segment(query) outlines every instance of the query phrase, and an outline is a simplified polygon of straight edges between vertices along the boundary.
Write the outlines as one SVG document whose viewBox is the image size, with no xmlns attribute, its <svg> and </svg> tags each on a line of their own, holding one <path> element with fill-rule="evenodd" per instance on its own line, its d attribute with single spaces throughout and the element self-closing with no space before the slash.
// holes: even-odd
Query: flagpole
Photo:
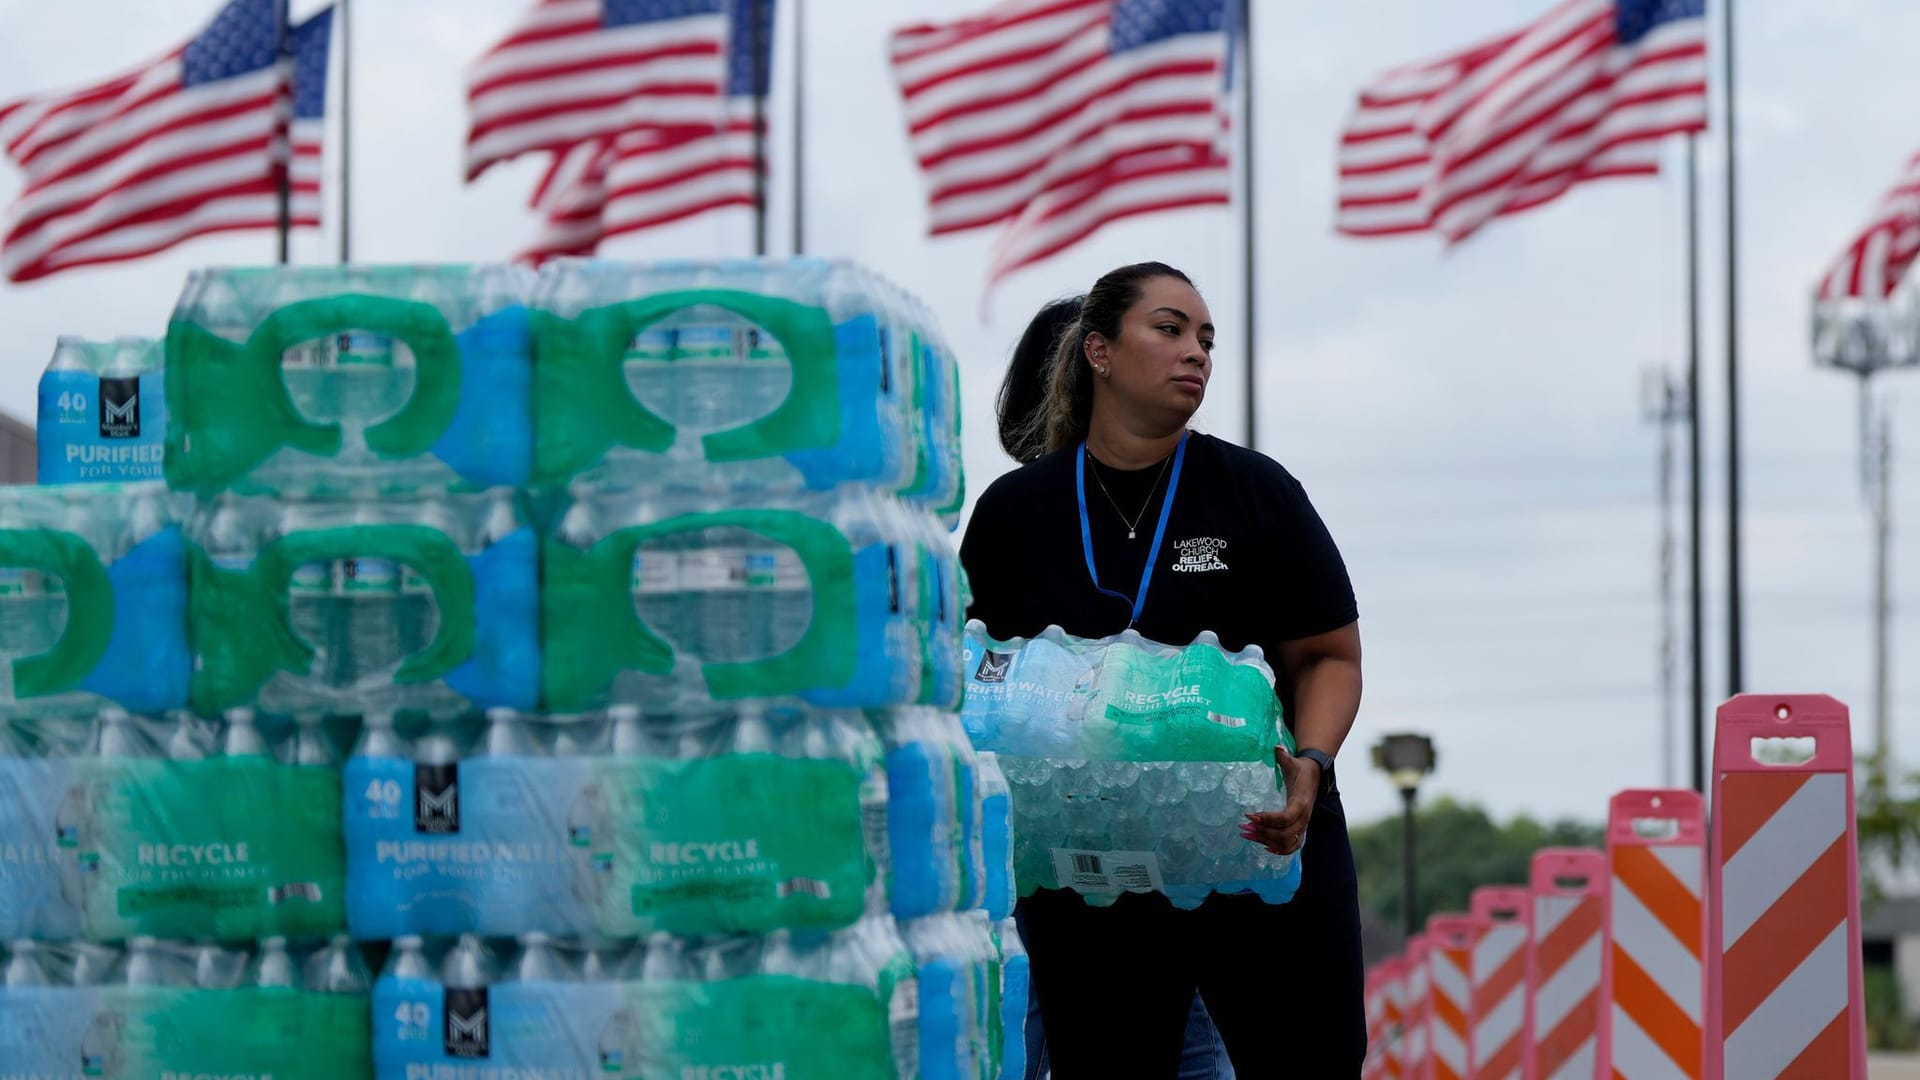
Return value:
<svg viewBox="0 0 1920 1080">
<path fill-rule="evenodd" d="M 1721 0 L 1724 11 L 1723 78 L 1726 123 L 1725 202 L 1727 307 L 1727 341 L 1726 366 L 1727 401 L 1728 640 L 1729 697 L 1744 690 L 1742 616 L 1741 517 L 1741 468 L 1739 422 L 1738 336 L 1737 175 L 1736 123 L 1735 119 L 1734 0 Z"/>
<path fill-rule="evenodd" d="M 289 262 L 290 210 L 291 188 L 290 182 L 291 132 L 290 118 L 279 126 L 278 160 L 275 167 L 277 186 L 277 263 L 284 265 Z M 289 62 L 289 27 L 288 0 L 275 0 L 275 55 L 277 68 Z"/>
<path fill-rule="evenodd" d="M 793 128 L 792 190 L 792 254 L 797 255 L 805 253 L 805 141 L 804 128 L 805 106 L 805 16 L 803 0 L 790 0 L 789 6 L 793 13 L 794 50 L 793 55 L 793 88 L 794 102 L 792 122 Z"/>
<path fill-rule="evenodd" d="M 749 10 L 752 77 L 753 129 L 754 234 L 756 256 L 767 255 L 767 208 L 765 114 L 767 80 L 764 33 L 762 18 L 764 0 L 750 0 Z"/>
<path fill-rule="evenodd" d="M 1698 136 L 1688 135 L 1686 149 L 1687 312 L 1687 402 L 1689 461 L 1689 495 L 1690 685 L 1691 787 L 1702 794 L 1706 794 L 1706 721 L 1704 687 L 1704 629 L 1702 443 L 1700 397 L 1699 187 L 1697 161 Z"/>
<path fill-rule="evenodd" d="M 350 206 L 351 178 L 351 136 L 350 120 L 352 100 L 351 87 L 351 74 L 350 0 L 336 0 L 337 40 L 340 58 L 340 194 L 339 261 L 343 265 L 351 262 L 351 229 Z"/>
<path fill-rule="evenodd" d="M 1242 40 L 1242 79 L 1243 85 L 1241 157 L 1243 186 L 1243 357 L 1245 384 L 1245 428 L 1247 449 L 1257 449 L 1255 272 L 1256 268 L 1254 195 L 1255 181 L 1253 124 L 1254 114 L 1253 42 L 1251 20 L 1252 0 L 1240 0 L 1240 29 Z"/>
</svg>

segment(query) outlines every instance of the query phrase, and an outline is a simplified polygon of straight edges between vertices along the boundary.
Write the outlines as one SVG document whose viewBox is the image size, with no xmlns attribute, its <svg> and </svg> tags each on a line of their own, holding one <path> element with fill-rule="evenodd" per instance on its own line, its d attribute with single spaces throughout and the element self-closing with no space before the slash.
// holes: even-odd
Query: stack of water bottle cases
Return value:
<svg viewBox="0 0 1920 1080">
<path fill-rule="evenodd" d="M 959 721 L 962 581 L 948 535 L 961 495 L 957 368 L 925 309 L 881 279 L 841 262 L 794 260 L 656 264 L 217 270 L 193 274 L 166 333 L 163 371 L 138 370 L 139 347 L 63 345 L 50 371 L 71 411 L 140 432 L 142 388 L 165 380 L 165 483 L 72 483 L 0 492 L 0 941 L 0 1072 L 68 1077 L 481 1078 L 627 1076 L 650 1080 L 981 1079 L 1020 1075 L 1026 964 L 1013 929 L 1008 787 L 989 754 L 975 754 Z M 146 457 L 85 447 L 59 457 L 91 470 Z"/>
</svg>

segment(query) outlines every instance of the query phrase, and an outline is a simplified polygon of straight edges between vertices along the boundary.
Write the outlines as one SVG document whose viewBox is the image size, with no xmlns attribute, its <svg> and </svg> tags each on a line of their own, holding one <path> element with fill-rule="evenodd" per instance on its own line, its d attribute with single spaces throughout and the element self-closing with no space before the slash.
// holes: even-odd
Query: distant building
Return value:
<svg viewBox="0 0 1920 1080">
<path fill-rule="evenodd" d="M 0 411 L 0 484 L 34 484 L 37 477 L 37 446 L 35 428 L 31 425 Z"/>
<path fill-rule="evenodd" d="M 1920 896 L 1908 895 L 1863 900 L 1862 944 L 1864 961 L 1868 966 L 1892 969 L 1900 985 L 1908 1019 L 1920 1018 Z"/>
</svg>

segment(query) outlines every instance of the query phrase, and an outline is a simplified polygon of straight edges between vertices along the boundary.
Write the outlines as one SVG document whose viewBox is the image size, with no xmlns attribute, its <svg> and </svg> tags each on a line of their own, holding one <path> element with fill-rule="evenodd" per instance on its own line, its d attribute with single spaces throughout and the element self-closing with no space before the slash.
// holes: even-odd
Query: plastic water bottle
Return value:
<svg viewBox="0 0 1920 1080">
<path fill-rule="evenodd" d="M 413 756 L 412 746 L 395 730 L 395 717 L 390 711 L 368 712 L 362 719 L 361 729 L 350 752 L 349 769 L 353 759 L 382 758 L 408 759 Z"/>
<path fill-rule="evenodd" d="M 752 555 L 758 562 L 749 568 L 753 585 L 753 622 L 762 632 L 754 646 L 756 657 L 769 657 L 788 652 L 799 643 L 809 628 L 813 614 L 813 598 L 809 575 L 797 552 L 783 544 L 769 543 Z"/>
<path fill-rule="evenodd" d="M 213 990 L 232 989 L 240 985 L 245 977 L 249 958 L 243 953 L 229 951 L 211 942 L 205 942 L 196 946 L 194 952 L 194 984 L 202 989 Z"/>
<path fill-rule="evenodd" d="M 459 935 L 454 946 L 442 961 L 440 973 L 441 980 L 448 989 L 470 990 L 483 988 L 495 981 L 495 961 L 480 937 L 470 934 Z"/>
<path fill-rule="evenodd" d="M 552 946 L 549 936 L 542 932 L 529 932 L 518 936 L 519 950 L 506 977 L 518 982 L 574 982 L 577 978 L 567 963 Z"/>
<path fill-rule="evenodd" d="M 736 662 L 751 659 L 753 632 L 746 580 L 749 547 L 735 528 L 710 528 L 699 531 L 694 545 L 681 551 L 682 593 L 689 611 L 684 615 L 692 653 L 705 662 Z"/>
<path fill-rule="evenodd" d="M 195 982 L 191 969 L 178 957 L 165 950 L 157 940 L 151 937 L 136 937 L 129 940 L 125 972 L 125 983 L 130 986 L 191 987 Z"/>
<path fill-rule="evenodd" d="M 270 756 L 270 748 L 267 740 L 256 725 L 254 709 L 241 707 L 230 709 L 223 714 L 224 726 L 221 737 L 220 749 L 221 755 L 229 758 Z"/>
<path fill-rule="evenodd" d="M 397 566 L 399 581 L 398 595 L 394 598 L 396 627 L 395 662 L 425 650 L 438 628 L 438 614 L 431 585 L 415 567 L 402 563 Z M 449 536 L 457 535 L 453 509 L 445 500 L 433 499 L 420 505 L 419 523 Z M 499 512 L 507 517 L 505 535 L 513 526 L 511 502 L 500 508 L 497 502 L 488 505 L 485 529 L 489 532 L 502 526 L 494 519 Z"/>
<path fill-rule="evenodd" d="M 435 1009 L 444 999 L 436 967 L 427 957 L 420 936 L 404 935 L 395 937 L 385 963 L 371 989 L 371 1012 L 375 1035 L 374 1048 L 375 1076 L 404 1075 L 409 1062 L 418 1061 L 422 1048 L 440 1048 L 445 1031 L 444 1016 L 435 1024 Z"/>
<path fill-rule="evenodd" d="M 616 705 L 609 709 L 608 714 L 611 721 L 611 751 L 615 756 L 626 757 L 640 756 L 649 752 L 648 739 L 642 724 L 642 710 L 635 705 Z"/>
<path fill-rule="evenodd" d="M 900 931 L 914 957 L 919 983 L 919 1074 L 922 1080 L 970 1080 L 979 1075 L 978 1065 L 971 1059 L 971 1012 L 970 961 L 954 915 L 938 915 L 901 923 Z"/>
<path fill-rule="evenodd" d="M 295 735 L 292 741 L 289 763 L 297 766 L 323 768 L 337 766 L 338 760 L 332 742 L 327 733 L 324 714 L 306 712 L 295 717 Z"/>
<path fill-rule="evenodd" d="M 385 558 L 357 558 L 342 559 L 334 576 L 339 615 L 345 626 L 346 674 L 338 689 L 370 689 L 385 683 L 404 655 L 400 564 Z M 370 517 L 361 523 L 374 524 Z"/>
<path fill-rule="evenodd" d="M 116 706 L 103 706 L 99 714 L 101 725 L 100 732 L 99 757 L 111 759 L 151 759 L 159 756 L 155 747 L 130 714 Z"/>
<path fill-rule="evenodd" d="M 980 799 L 980 839 L 985 872 L 983 902 L 988 916 L 997 922 L 1010 916 L 1017 896 L 1013 859 L 1011 791 L 996 754 L 981 750 L 975 755 Z"/>
<path fill-rule="evenodd" d="M 47 986 L 50 982 L 44 967 L 39 960 L 37 942 L 22 938 L 11 941 L 7 961 L 0 984 L 9 989 Z"/>
<path fill-rule="evenodd" d="M 416 784 L 424 781 L 433 793 L 443 793 L 457 782 L 460 748 L 447 725 L 434 721 L 414 746 Z M 460 832 L 460 823 L 457 817 L 450 817 L 444 809 L 438 821 L 426 821 L 426 832 Z"/>
<path fill-rule="evenodd" d="M 687 940 L 667 933 L 655 933 L 647 937 L 640 975 L 641 980 L 648 982 L 677 982 L 700 981 L 701 970 L 688 954 Z"/>
<path fill-rule="evenodd" d="M 258 950 L 249 965 L 247 983 L 256 987 L 293 989 L 301 984 L 294 961 L 289 952 L 287 938 L 275 936 L 260 940 Z"/>
<path fill-rule="evenodd" d="M 511 708 L 496 707 L 486 710 L 487 728 L 480 755 L 488 757 L 531 757 L 540 755 L 541 747 L 520 714 Z"/>
<path fill-rule="evenodd" d="M 370 981 L 364 960 L 351 938 L 345 935 L 337 935 L 330 939 L 328 945 L 307 958 L 303 968 L 302 987 L 308 991 L 331 994 L 359 995 L 369 993 Z"/>
<path fill-rule="evenodd" d="M 80 1052 L 82 1076 L 100 1076 L 119 1075 L 123 1067 L 123 1034 L 126 1016 L 114 1010 L 97 1010 L 82 1037 Z M 104 987 L 121 980 L 127 970 L 119 962 L 119 956 L 113 950 L 98 946 L 87 946 L 81 949 L 74 968 L 74 985 Z"/>
<path fill-rule="evenodd" d="M 492 1051 L 487 989 L 495 981 L 493 960 L 478 937 L 468 934 L 460 937 L 442 961 L 440 973 L 449 1038 L 446 1045 L 448 1052 L 457 1057 L 487 1057 Z"/>
<path fill-rule="evenodd" d="M 74 953 L 71 984 L 78 987 L 105 986 L 120 982 L 124 976 L 124 959 L 118 950 L 108 945 L 86 942 L 75 942 L 70 945 Z"/>
<path fill-rule="evenodd" d="M 316 651 L 312 669 L 314 676 L 327 686 L 349 685 L 354 675 L 351 666 L 352 656 L 338 597 L 340 587 L 336 580 L 340 567 L 332 560 L 317 560 L 297 566 L 290 577 L 288 588 L 288 618 L 295 635 Z M 230 561 L 229 569 L 249 569 L 253 560 L 253 553 L 236 550 Z M 296 526 L 297 517 L 290 509 L 282 518 L 280 528 L 290 530 Z M 230 502 L 225 512 L 237 527 L 243 511 Z M 258 510 L 258 505 L 249 504 L 249 509 Z"/>
<path fill-rule="evenodd" d="M 672 422 L 680 415 L 681 380 L 674 365 L 679 347 L 678 326 L 657 322 L 640 330 L 629 343 L 623 362 L 623 372 L 627 386 L 634 399 L 662 419 Z"/>
<path fill-rule="evenodd" d="M 634 602 L 639 619 L 654 632 L 676 648 L 685 646 L 684 601 L 679 537 L 671 535 L 650 539 L 635 550 L 633 576 Z M 649 505 L 641 508 L 635 520 L 646 521 L 645 514 L 654 508 Z"/>
<path fill-rule="evenodd" d="M 437 974 L 424 952 L 422 938 L 414 935 L 404 935 L 394 939 L 392 951 L 382 974 L 382 978 L 392 977 L 402 979 L 426 981 L 437 981 Z"/>
<path fill-rule="evenodd" d="M 781 747 L 773 726 L 769 721 L 768 712 L 763 706 L 753 703 L 743 703 L 738 710 L 734 722 L 729 752 L 735 754 L 781 754 Z M 783 727 L 804 721 L 804 715 L 795 710 L 781 710 L 780 717 Z"/>
<path fill-rule="evenodd" d="M 188 711 L 182 710 L 170 715 L 170 729 L 164 750 L 165 756 L 171 760 L 184 762 L 201 760 L 209 756 L 215 743 L 215 735 L 212 725 Z"/>
<path fill-rule="evenodd" d="M 888 844 L 892 878 L 892 911 L 897 918 L 910 919 L 954 909 L 960 900 L 959 863 L 959 831 L 954 772 L 939 722 L 925 709 L 902 709 L 892 712 L 882 730 L 887 751 L 888 809 Z"/>
</svg>

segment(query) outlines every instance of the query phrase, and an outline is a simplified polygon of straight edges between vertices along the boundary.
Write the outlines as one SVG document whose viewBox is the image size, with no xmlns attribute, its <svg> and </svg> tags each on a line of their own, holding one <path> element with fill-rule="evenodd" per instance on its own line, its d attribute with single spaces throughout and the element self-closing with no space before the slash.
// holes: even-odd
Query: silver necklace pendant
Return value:
<svg viewBox="0 0 1920 1080">
<path fill-rule="evenodd" d="M 1136 532 L 1130 529 L 1128 535 L 1128 539 L 1132 540 L 1136 539 Z"/>
</svg>

